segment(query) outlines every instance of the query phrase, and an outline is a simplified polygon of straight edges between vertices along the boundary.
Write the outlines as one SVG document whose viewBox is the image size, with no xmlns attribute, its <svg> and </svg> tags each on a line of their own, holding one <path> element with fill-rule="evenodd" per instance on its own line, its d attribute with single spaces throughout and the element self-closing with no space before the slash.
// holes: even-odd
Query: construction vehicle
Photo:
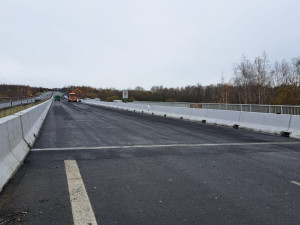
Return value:
<svg viewBox="0 0 300 225">
<path fill-rule="evenodd" d="M 74 91 L 73 89 L 73 93 L 76 93 L 76 95 L 79 103 L 80 102 L 82 101 L 80 100 L 86 97 L 89 97 L 93 99 L 94 97 L 87 93 L 79 89 L 75 89 Z"/>
<path fill-rule="evenodd" d="M 87 93 L 86 93 L 83 91 L 79 89 L 74 89 L 76 90 L 71 90 L 73 91 L 69 93 L 68 96 L 68 101 L 71 102 L 81 102 L 81 98 L 82 99 L 87 96 L 91 98 L 95 98 L 94 97 Z"/>
<path fill-rule="evenodd" d="M 77 102 L 77 98 L 76 93 L 72 92 L 68 94 L 68 101 L 71 102 Z"/>
</svg>

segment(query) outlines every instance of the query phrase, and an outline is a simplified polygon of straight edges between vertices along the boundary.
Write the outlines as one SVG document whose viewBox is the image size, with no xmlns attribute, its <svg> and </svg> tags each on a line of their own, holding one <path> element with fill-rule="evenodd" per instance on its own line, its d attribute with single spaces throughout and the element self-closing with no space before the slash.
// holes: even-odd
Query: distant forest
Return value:
<svg viewBox="0 0 300 225">
<path fill-rule="evenodd" d="M 233 75 L 230 80 L 225 82 L 223 78 L 220 79 L 220 83 L 204 86 L 199 83 L 196 85 L 189 85 L 184 87 L 170 88 L 159 86 L 153 86 L 149 91 L 139 86 L 133 89 L 129 90 L 129 97 L 128 101 L 155 101 L 178 102 L 211 103 L 246 104 L 267 104 L 290 105 L 300 105 L 300 56 L 289 61 L 284 59 L 280 62 L 276 61 L 273 63 L 270 62 L 266 53 L 262 53 L 262 55 L 257 57 L 252 61 L 246 57 L 242 57 L 239 63 L 235 64 L 233 68 Z M 65 92 L 75 91 L 82 96 L 80 97 L 99 98 L 104 101 L 112 101 L 122 98 L 122 91 L 113 88 L 109 89 L 104 89 L 85 86 L 70 86 L 60 89 L 56 89 Z M 45 90 L 44 88 L 33 88 L 28 86 L 14 85 L 0 85 L 0 97 L 30 96 Z"/>
<path fill-rule="evenodd" d="M 220 83 L 213 85 L 204 86 L 200 84 L 174 88 L 169 88 L 161 86 L 153 86 L 149 92 L 139 86 L 132 90 L 129 90 L 129 101 L 155 101 L 178 102 L 211 103 L 250 104 L 267 104 L 290 105 L 300 105 L 300 57 L 295 58 L 290 61 L 284 59 L 279 62 L 277 61 L 271 64 L 266 53 L 262 53 L 262 55 L 257 57 L 251 62 L 245 55 L 241 58 L 240 62 L 234 65 L 232 78 L 226 83 L 222 77 Z M 119 90 L 113 89 L 100 89 L 83 86 L 70 86 L 62 89 L 67 92 L 76 89 L 81 89 L 84 97 L 99 98 L 105 101 L 112 101 L 116 99 L 121 99 L 123 93 Z"/>
<path fill-rule="evenodd" d="M 43 92 L 48 89 L 40 87 L 32 87 L 24 85 L 10 85 L 0 84 L 0 98 L 3 97 L 30 97 L 35 96 L 39 93 Z"/>
</svg>

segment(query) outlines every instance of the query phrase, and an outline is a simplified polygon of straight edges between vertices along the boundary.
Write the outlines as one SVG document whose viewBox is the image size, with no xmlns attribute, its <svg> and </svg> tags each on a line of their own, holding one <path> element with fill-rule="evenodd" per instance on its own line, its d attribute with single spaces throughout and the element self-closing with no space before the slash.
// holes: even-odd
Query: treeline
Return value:
<svg viewBox="0 0 300 225">
<path fill-rule="evenodd" d="M 300 78 L 300 57 L 288 61 L 284 59 L 280 62 L 277 61 L 273 64 L 271 64 L 266 53 L 261 54 L 263 55 L 255 58 L 253 62 L 243 56 L 240 63 L 234 66 L 234 75 L 232 79 L 233 83 L 231 88 L 232 92 L 229 96 L 231 101 L 235 103 L 278 104 L 283 104 L 296 105 L 300 104 L 300 90 L 299 86 Z"/>
<path fill-rule="evenodd" d="M 233 75 L 230 80 L 226 82 L 222 78 L 219 84 L 204 86 L 200 84 L 174 88 L 169 88 L 161 86 L 153 86 L 150 91 L 145 90 L 139 86 L 132 90 L 129 90 L 129 101 L 157 101 L 178 102 L 213 103 L 248 104 L 261 104 L 300 105 L 300 57 L 288 61 L 284 59 L 279 62 L 277 61 L 272 64 L 269 60 L 267 54 L 263 53 L 262 55 L 257 57 L 252 61 L 246 57 L 242 57 L 240 62 L 234 65 L 233 71 Z M 82 97 L 100 98 L 105 101 L 111 101 L 122 98 L 122 91 L 114 89 L 100 89 L 83 86 L 73 86 L 63 88 L 64 91 L 69 92 L 76 89 L 82 90 Z"/>
<path fill-rule="evenodd" d="M 31 97 L 41 92 L 43 92 L 47 89 L 40 87 L 32 87 L 24 85 L 12 85 L 0 84 L 0 97 Z"/>
</svg>

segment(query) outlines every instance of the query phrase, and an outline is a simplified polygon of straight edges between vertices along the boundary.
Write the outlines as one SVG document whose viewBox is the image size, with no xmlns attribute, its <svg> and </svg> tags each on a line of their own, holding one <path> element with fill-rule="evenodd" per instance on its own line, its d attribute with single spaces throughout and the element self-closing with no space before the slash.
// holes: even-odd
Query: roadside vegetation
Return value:
<svg viewBox="0 0 300 225">
<path fill-rule="evenodd" d="M 152 101 L 175 102 L 213 103 L 244 104 L 296 105 L 300 105 L 300 57 L 289 60 L 284 59 L 280 61 L 270 62 L 268 56 L 265 52 L 251 60 L 245 56 L 241 57 L 240 62 L 234 64 L 231 78 L 227 81 L 221 76 L 219 84 L 202 85 L 200 79 L 198 84 L 172 88 L 160 86 L 153 86 L 150 90 L 146 90 L 142 87 L 138 86 L 133 89 L 129 89 L 129 97 L 128 101 Z M 58 90 L 67 93 L 76 90 L 76 93 L 82 98 L 99 98 L 104 101 L 110 101 L 122 99 L 122 90 L 118 90 L 113 88 L 97 88 L 86 86 L 68 86 Z M 21 85 L 2 85 L 0 87 L 0 99 L 8 97 L 35 96 L 47 90 L 41 87 L 32 87 Z"/>
<path fill-rule="evenodd" d="M 26 104 L 13 106 L 12 107 L 0 109 L 0 118 L 1 118 L 12 115 L 26 109 L 31 107 L 42 103 L 48 100 L 49 99 L 41 101 L 40 101 Z"/>
<path fill-rule="evenodd" d="M 129 90 L 129 101 L 164 101 L 171 102 L 220 103 L 243 104 L 271 104 L 286 105 L 300 105 L 300 56 L 289 61 L 284 59 L 279 62 L 277 61 L 273 63 L 270 62 L 266 53 L 262 53 L 262 55 L 256 57 L 252 61 L 243 55 L 240 62 L 235 64 L 233 70 L 233 74 L 230 80 L 226 81 L 221 76 L 220 83 L 204 86 L 199 83 L 195 85 L 191 85 L 183 87 L 171 88 L 160 86 L 153 86 L 150 91 L 144 90 L 144 88 L 139 86 L 132 90 Z M 67 92 L 75 89 L 79 89 L 88 94 L 82 97 L 99 98 L 105 101 L 111 101 L 122 98 L 122 91 L 114 89 L 100 89 L 83 86 L 71 86 L 69 87 L 64 87 L 63 91 Z"/>
<path fill-rule="evenodd" d="M 45 91 L 47 90 L 47 89 L 40 87 L 32 87 L 24 85 L 12 85 L 0 84 L 0 98 L 5 98 L 10 97 L 14 98 L 23 97 L 30 97 L 34 96 L 39 95 Z"/>
</svg>

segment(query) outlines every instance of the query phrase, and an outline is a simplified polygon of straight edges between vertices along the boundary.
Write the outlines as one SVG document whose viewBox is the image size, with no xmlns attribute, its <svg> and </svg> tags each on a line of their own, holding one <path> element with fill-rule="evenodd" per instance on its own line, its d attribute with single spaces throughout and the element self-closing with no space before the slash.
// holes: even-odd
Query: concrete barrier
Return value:
<svg viewBox="0 0 300 225">
<path fill-rule="evenodd" d="M 145 105 L 141 107 L 141 105 L 135 105 L 131 103 L 116 103 L 118 104 L 120 108 L 131 111 L 140 112 L 145 111 L 146 108 Z"/>
<path fill-rule="evenodd" d="M 279 134 L 282 132 L 288 132 L 289 127 L 291 118 L 291 115 L 276 114 L 266 113 L 243 112 L 242 112 L 241 113 L 240 117 L 239 126 L 242 128 L 250 129 L 258 131 L 271 133 L 275 134 Z"/>
<path fill-rule="evenodd" d="M 150 110 L 150 106 L 149 105 L 141 104 L 136 104 L 130 103 L 131 107 L 138 112 L 141 112 L 146 113 Z"/>
<path fill-rule="evenodd" d="M 41 127 L 44 120 L 51 104 L 51 100 L 30 108 L 16 114 L 16 115 L 20 116 L 21 120 L 24 137 L 24 139 L 30 147 L 32 147 Z"/>
<path fill-rule="evenodd" d="M 300 138 L 300 116 L 283 115 L 266 113 L 245 112 L 224 110 L 199 109 L 182 107 L 160 106 L 154 105 L 150 106 L 142 104 L 120 103 L 98 102 L 91 100 L 86 104 L 95 104 L 121 109 L 139 112 L 143 111 L 146 113 L 162 116 L 192 120 L 197 121 L 202 121 L 204 120 L 208 123 L 220 125 L 231 126 L 237 125 L 238 127 L 263 132 L 271 133 L 276 134 L 280 134 L 283 132 L 290 132 L 292 137 L 296 137 Z"/>
<path fill-rule="evenodd" d="M 27 110 L 22 111 L 16 114 L 16 115 L 20 116 L 22 127 L 23 134 L 24 140 L 29 144 L 27 145 L 32 146 L 31 144 L 32 144 L 34 139 L 29 137 L 30 136 L 30 132 L 31 128 L 29 116 L 27 112 L 28 112 L 28 108 Z"/>
<path fill-rule="evenodd" d="M 162 114 L 172 118 L 183 118 L 184 114 L 183 113 L 183 109 L 185 108 L 181 107 L 165 106 L 166 107 L 160 106 L 158 107 L 162 107 L 164 108 L 160 110 L 164 113 Z"/>
<path fill-rule="evenodd" d="M 52 98 L 50 100 L 20 112 L 14 115 L 5 117 L 0 119 L 0 192 L 3 187 L 13 175 L 26 157 L 35 140 L 50 107 L 52 102 Z"/>
<path fill-rule="evenodd" d="M 19 116 L 11 115 L 13 116 L 8 116 L 7 126 L 8 128 L 8 135 L 10 147 L 10 149 L 12 153 L 19 161 L 23 161 L 24 157 L 27 155 L 29 147 L 25 141 L 23 137 L 23 133 L 22 128 L 21 121 Z"/>
<path fill-rule="evenodd" d="M 300 138 L 300 116 L 294 115 L 292 116 L 291 117 L 290 125 L 288 131 L 289 132 L 291 137 Z"/>
<path fill-rule="evenodd" d="M 221 110 L 215 110 L 207 109 L 206 122 L 208 123 L 221 125 L 230 126 L 238 125 L 239 124 L 240 114 L 242 112 L 237 111 Z"/>
<path fill-rule="evenodd" d="M 150 111 L 152 114 L 162 116 L 166 115 L 171 116 L 171 114 L 174 112 L 171 112 L 170 107 L 166 106 L 162 106 L 152 105 L 150 109 Z"/>
<path fill-rule="evenodd" d="M 114 102 L 107 102 L 91 100 L 83 100 L 82 103 L 92 105 L 96 105 L 108 107 L 113 108 L 122 109 L 132 111 L 141 112 L 145 112 L 149 111 L 149 106 L 144 104 L 134 104 L 130 103 Z"/>
<path fill-rule="evenodd" d="M 14 173 L 18 167 L 20 162 L 17 159 L 12 153 L 10 149 L 9 138 L 9 136 L 7 126 L 7 122 L 8 122 L 7 118 L 4 118 L 0 119 L 0 170 L 0 191 Z"/>
<path fill-rule="evenodd" d="M 207 112 L 207 110 L 205 109 L 201 109 L 193 108 L 179 107 L 182 108 L 181 111 L 181 112 L 183 119 L 198 121 L 201 121 L 206 120 Z"/>
</svg>

